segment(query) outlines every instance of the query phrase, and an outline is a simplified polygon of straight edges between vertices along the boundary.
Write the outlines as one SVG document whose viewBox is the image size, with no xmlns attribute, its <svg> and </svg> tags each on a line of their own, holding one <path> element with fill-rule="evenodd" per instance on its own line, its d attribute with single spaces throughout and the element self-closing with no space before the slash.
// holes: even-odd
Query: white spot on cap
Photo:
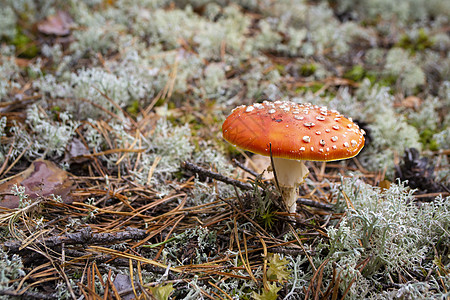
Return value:
<svg viewBox="0 0 450 300">
<path fill-rule="evenodd" d="M 310 136 L 305 136 L 307 135 L 303 136 L 302 140 L 307 143 L 309 143 L 311 139 Z"/>
<path fill-rule="evenodd" d="M 305 118 L 303 116 L 295 115 L 294 114 L 294 119 L 298 120 L 302 120 Z"/>
<path fill-rule="evenodd" d="M 349 143 L 348 142 L 344 142 L 343 146 L 344 144 L 344 147 L 349 147 Z"/>
<path fill-rule="evenodd" d="M 357 141 L 355 140 L 351 140 L 351 144 L 353 148 L 354 147 L 357 145 Z"/>
<path fill-rule="evenodd" d="M 340 119 L 341 118 L 337 117 L 333 119 L 336 121 L 339 121 Z"/>
<path fill-rule="evenodd" d="M 267 112 L 270 114 L 272 114 L 276 112 L 276 110 L 275 109 L 271 109 Z"/>
<path fill-rule="evenodd" d="M 290 111 L 290 107 L 288 106 L 282 105 L 284 106 L 280 106 L 280 108 L 284 110 L 285 112 L 289 112 Z"/>
<path fill-rule="evenodd" d="M 264 105 L 260 103 L 256 103 L 252 105 L 258 109 L 264 109 Z"/>
<path fill-rule="evenodd" d="M 325 151 L 321 148 L 320 147 L 319 152 L 323 153 Z"/>
<path fill-rule="evenodd" d="M 347 127 L 350 128 L 352 127 L 352 124 L 347 124 Z"/>
<path fill-rule="evenodd" d="M 307 127 L 311 127 L 315 126 L 315 123 L 311 122 L 306 123 L 302 124 Z"/>
<path fill-rule="evenodd" d="M 327 146 L 326 151 L 329 152 L 330 148 L 328 147 Z"/>
<path fill-rule="evenodd" d="M 231 112 L 233 113 L 235 110 L 245 107 L 245 105 L 241 105 L 233 109 L 232 110 Z"/>
<path fill-rule="evenodd" d="M 248 112 L 250 112 L 254 110 L 254 107 L 252 106 L 248 106 L 245 111 Z"/>
<path fill-rule="evenodd" d="M 305 147 L 301 147 L 300 150 L 301 151 L 305 151 Z"/>
<path fill-rule="evenodd" d="M 353 122 L 353 119 L 350 117 L 347 119 L 351 122 Z"/>
<path fill-rule="evenodd" d="M 332 149 L 336 150 L 338 148 L 336 147 L 338 146 L 334 145 L 333 144 Z"/>
<path fill-rule="evenodd" d="M 324 146 L 325 144 L 325 140 L 321 139 L 319 143 L 320 145 Z"/>
<path fill-rule="evenodd" d="M 314 147 L 309 148 L 312 150 L 310 151 L 314 151 Z"/>
<path fill-rule="evenodd" d="M 330 131 L 331 130 L 327 128 L 326 130 L 325 128 L 325 132 L 329 133 Z"/>
<path fill-rule="evenodd" d="M 322 116 L 318 115 L 320 116 L 316 116 L 316 119 L 322 121 L 326 119 L 324 118 L 326 117 Z"/>
<path fill-rule="evenodd" d="M 332 138 L 331 136 L 331 140 L 334 142 L 335 142 L 339 139 L 338 138 L 337 136 L 333 136 Z"/>
<path fill-rule="evenodd" d="M 339 130 L 339 126 L 338 125 L 334 125 L 331 127 L 335 130 Z"/>
<path fill-rule="evenodd" d="M 316 131 L 316 133 L 315 131 L 316 135 L 320 135 L 321 133 L 321 131 Z"/>
</svg>

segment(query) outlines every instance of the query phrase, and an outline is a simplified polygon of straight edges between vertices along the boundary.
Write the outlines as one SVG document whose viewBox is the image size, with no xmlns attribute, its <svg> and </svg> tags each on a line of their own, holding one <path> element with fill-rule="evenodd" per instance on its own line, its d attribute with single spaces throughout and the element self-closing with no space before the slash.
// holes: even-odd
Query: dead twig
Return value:
<svg viewBox="0 0 450 300">
<path fill-rule="evenodd" d="M 62 244 L 69 245 L 73 245 L 77 244 L 81 245 L 102 244 L 112 244 L 120 241 L 133 240 L 139 240 L 144 238 L 148 235 L 146 230 L 131 228 L 126 231 L 110 233 L 92 233 L 91 227 L 86 227 L 79 232 L 59 236 L 55 236 L 44 239 L 35 240 L 32 244 L 36 245 L 40 244 L 50 248 L 55 248 L 61 246 Z M 7 241 L 3 246 L 11 253 L 17 253 L 21 251 L 23 242 L 19 241 Z"/>
<path fill-rule="evenodd" d="M 231 161 L 235 164 L 240 168 L 246 172 L 250 174 L 255 177 L 258 177 L 259 175 L 258 173 L 247 167 L 240 162 L 236 159 L 234 159 Z"/>
<path fill-rule="evenodd" d="M 37 292 L 26 291 L 22 293 L 14 291 L 15 290 L 6 290 L 0 289 L 0 295 L 5 296 L 18 297 L 23 299 L 27 298 L 36 299 L 58 299 L 56 293 L 50 293 L 52 294 Z"/>
<path fill-rule="evenodd" d="M 312 207 L 328 210 L 332 210 L 334 206 L 331 204 L 329 204 L 312 200 L 310 199 L 302 198 L 298 198 L 297 200 L 297 204 L 300 204 Z"/>
<path fill-rule="evenodd" d="M 254 186 L 248 183 L 243 182 L 238 180 L 232 179 L 216 172 L 206 169 L 196 165 L 189 162 L 183 162 L 181 165 L 182 168 L 189 170 L 197 174 L 209 177 L 225 183 L 233 185 L 240 188 L 244 190 L 253 190 Z M 322 209 L 331 210 L 333 209 L 333 205 L 304 198 L 298 198 L 296 203 L 304 205 L 318 208 Z M 263 190 L 260 186 L 259 189 Z"/>
<path fill-rule="evenodd" d="M 181 163 L 181 167 L 184 169 L 191 171 L 200 175 L 206 176 L 220 181 L 229 184 L 234 185 L 242 189 L 247 190 L 251 190 L 255 188 L 250 184 L 238 180 L 232 179 L 216 172 L 211 171 L 196 165 L 186 161 Z"/>
</svg>

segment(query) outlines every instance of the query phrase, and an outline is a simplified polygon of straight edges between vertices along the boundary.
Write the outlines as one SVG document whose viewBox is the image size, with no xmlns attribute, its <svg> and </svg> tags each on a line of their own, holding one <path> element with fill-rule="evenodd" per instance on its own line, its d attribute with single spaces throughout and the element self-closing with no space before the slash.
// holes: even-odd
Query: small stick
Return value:
<svg viewBox="0 0 450 300">
<path fill-rule="evenodd" d="M 246 172 L 250 174 L 255 177 L 259 177 L 257 176 L 261 175 L 247 167 L 240 162 L 236 159 L 234 159 L 231 161 L 235 164 L 240 168 Z"/>
<path fill-rule="evenodd" d="M 333 205 L 316 201 L 314 200 L 303 198 L 298 198 L 297 201 L 298 204 L 302 204 L 308 206 L 324 209 L 328 210 L 332 210 L 333 209 Z"/>
<path fill-rule="evenodd" d="M 181 163 L 181 167 L 184 169 L 189 170 L 195 173 L 209 177 L 220 181 L 229 184 L 234 185 L 242 189 L 247 190 L 252 190 L 253 186 L 250 184 L 242 182 L 238 180 L 232 179 L 223 175 L 206 169 L 198 166 L 189 162 L 186 161 Z"/>
<path fill-rule="evenodd" d="M 48 294 L 44 293 L 27 291 L 23 292 L 24 293 L 13 291 L 15 290 L 0 289 L 0 295 L 4 296 L 21 297 L 30 299 L 58 299 L 57 295 L 56 293 Z"/>
<path fill-rule="evenodd" d="M 253 190 L 254 188 L 252 185 L 238 180 L 232 179 L 216 172 L 211 171 L 196 165 L 186 161 L 181 163 L 181 167 L 187 170 L 189 170 L 195 173 L 209 177 L 220 181 L 229 184 L 236 186 L 244 190 Z M 298 198 L 296 203 L 300 204 L 318 208 L 329 210 L 333 210 L 333 205 L 320 202 L 309 199 L 303 198 Z"/>
<path fill-rule="evenodd" d="M 42 244 L 49 248 L 53 248 L 61 246 L 64 242 L 65 245 L 88 245 L 97 243 L 108 244 L 116 243 L 122 241 L 131 239 L 132 240 L 139 240 L 147 236 L 146 230 L 130 228 L 126 231 L 111 233 L 92 233 L 91 227 L 84 227 L 81 231 L 60 236 L 54 236 L 44 239 L 39 239 L 34 242 L 34 244 Z M 22 241 L 7 241 L 2 246 L 12 253 L 17 253 L 22 250 Z"/>
</svg>

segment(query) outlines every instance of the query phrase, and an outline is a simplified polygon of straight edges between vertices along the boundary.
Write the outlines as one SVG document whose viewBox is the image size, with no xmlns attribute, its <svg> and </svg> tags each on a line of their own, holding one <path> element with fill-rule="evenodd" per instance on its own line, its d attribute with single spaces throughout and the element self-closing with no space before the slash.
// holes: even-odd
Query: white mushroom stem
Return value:
<svg viewBox="0 0 450 300">
<path fill-rule="evenodd" d="M 297 193 L 298 186 L 302 183 L 309 173 L 307 168 L 304 164 L 302 160 L 295 160 L 280 158 L 273 157 L 273 161 L 276 175 L 283 199 L 289 213 L 296 213 L 296 202 L 298 194 Z"/>
</svg>

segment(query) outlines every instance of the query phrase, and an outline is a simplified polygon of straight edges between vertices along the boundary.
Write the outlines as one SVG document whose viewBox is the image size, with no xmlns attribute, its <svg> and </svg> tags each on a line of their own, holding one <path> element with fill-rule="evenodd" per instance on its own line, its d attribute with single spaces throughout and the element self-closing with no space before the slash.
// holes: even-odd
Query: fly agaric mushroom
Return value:
<svg viewBox="0 0 450 300">
<path fill-rule="evenodd" d="M 364 146 L 364 131 L 350 119 L 343 117 L 339 112 L 308 103 L 302 104 L 286 101 L 277 101 L 273 102 L 266 101 L 248 106 L 243 105 L 235 108 L 222 125 L 223 136 L 228 142 L 248 151 L 267 156 L 272 155 L 274 168 L 285 205 L 290 213 L 294 213 L 296 209 L 297 189 L 309 173 L 303 161 L 307 160 L 314 161 L 331 161 L 349 158 L 356 156 Z"/>
</svg>

